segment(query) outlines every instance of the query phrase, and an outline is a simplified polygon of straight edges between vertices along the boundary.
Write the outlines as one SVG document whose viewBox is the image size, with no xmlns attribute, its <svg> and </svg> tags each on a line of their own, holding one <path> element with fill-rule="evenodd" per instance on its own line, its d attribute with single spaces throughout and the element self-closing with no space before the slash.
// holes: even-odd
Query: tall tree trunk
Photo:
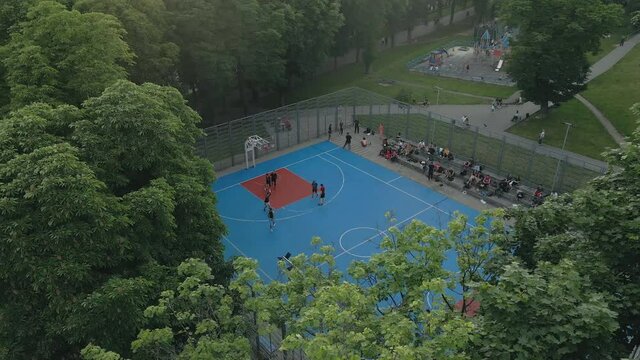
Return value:
<svg viewBox="0 0 640 360">
<path fill-rule="evenodd" d="M 356 48 L 356 57 L 355 62 L 358 63 L 359 63 L 360 58 L 360 54 L 361 50 L 359 46 L 357 47 Z"/>
<path fill-rule="evenodd" d="M 541 109 L 540 111 L 543 116 L 545 116 L 547 115 L 549 111 L 549 107 L 548 102 L 547 100 L 543 100 L 540 105 Z"/>
<path fill-rule="evenodd" d="M 451 4 L 450 15 L 449 25 L 453 24 L 455 12 L 456 2 L 456 0 L 451 0 Z"/>
<path fill-rule="evenodd" d="M 391 46 L 391 48 L 395 47 L 395 33 L 391 33 L 393 34 L 390 34 Z"/>
<path fill-rule="evenodd" d="M 334 71 L 337 71 L 338 67 L 338 56 L 334 56 Z"/>
<path fill-rule="evenodd" d="M 259 92 L 255 85 L 256 84 L 251 84 L 251 90 L 252 98 L 252 102 L 256 104 L 259 102 Z"/>
</svg>

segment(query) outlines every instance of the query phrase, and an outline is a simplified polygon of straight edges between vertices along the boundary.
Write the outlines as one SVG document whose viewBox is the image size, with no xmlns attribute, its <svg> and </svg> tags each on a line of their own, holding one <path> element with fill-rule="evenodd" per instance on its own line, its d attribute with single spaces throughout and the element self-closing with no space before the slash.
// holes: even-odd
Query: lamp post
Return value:
<svg viewBox="0 0 640 360">
<path fill-rule="evenodd" d="M 564 151 L 566 144 L 570 128 L 574 125 L 573 124 L 568 122 L 563 122 L 566 126 L 566 130 L 564 139 L 562 147 L 563 152 Z M 557 183 L 557 178 L 561 162 L 561 158 L 557 160 L 559 161 L 558 162 L 555 173 L 552 187 L 551 192 L 555 191 L 556 181 Z"/>
<path fill-rule="evenodd" d="M 437 92 L 437 96 L 436 105 L 439 105 L 439 101 L 440 91 L 443 89 L 437 86 L 433 87 L 435 88 Z"/>
</svg>

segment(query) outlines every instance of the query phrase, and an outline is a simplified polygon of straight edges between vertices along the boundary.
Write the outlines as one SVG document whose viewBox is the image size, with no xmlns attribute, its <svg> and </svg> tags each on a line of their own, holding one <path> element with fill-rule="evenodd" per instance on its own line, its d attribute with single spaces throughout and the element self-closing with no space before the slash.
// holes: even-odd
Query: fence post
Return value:
<svg viewBox="0 0 640 360">
<path fill-rule="evenodd" d="M 405 135 L 407 139 L 411 139 L 409 137 L 409 125 L 410 119 L 411 105 L 407 105 L 407 112 L 405 120 Z"/>
<path fill-rule="evenodd" d="M 558 182 L 556 187 L 551 190 L 557 192 L 561 191 L 564 182 L 564 178 L 566 174 L 566 170 L 568 162 L 568 155 L 565 155 L 563 162 L 561 165 L 560 171 L 558 177 L 559 177 Z M 555 190 L 558 189 L 560 190 Z"/>
<path fill-rule="evenodd" d="M 537 146 L 536 142 L 531 145 L 531 154 L 528 163 L 525 177 L 525 181 L 527 181 L 531 184 L 532 184 L 530 180 L 531 176 L 531 172 L 534 158 L 535 158 L 535 151 Z"/>
<path fill-rule="evenodd" d="M 316 122 L 317 138 L 319 138 L 321 136 L 320 131 L 320 109 L 318 108 L 316 108 Z"/>
<path fill-rule="evenodd" d="M 207 136 L 208 134 L 206 130 L 204 132 L 204 140 L 203 138 L 204 144 L 204 157 L 210 161 L 211 161 L 208 157 L 207 139 Z"/>
<path fill-rule="evenodd" d="M 451 149 L 452 145 L 453 134 L 455 125 L 455 120 L 451 120 L 450 125 L 448 143 L 448 148 Z"/>
<path fill-rule="evenodd" d="M 429 136 L 430 130 L 432 125 L 430 125 L 430 120 L 431 112 L 429 111 L 427 111 L 426 126 L 426 132 L 424 140 L 425 140 L 428 144 L 432 142 L 429 141 Z"/>
<path fill-rule="evenodd" d="M 278 130 L 279 128 L 279 124 L 276 116 L 274 120 L 274 125 L 276 145 L 276 150 L 280 150 L 280 135 Z"/>
<path fill-rule="evenodd" d="M 232 166 L 235 166 L 235 157 L 233 151 L 233 140 L 231 128 L 231 122 L 229 122 L 227 123 L 228 127 L 228 131 L 229 145 L 229 149 L 231 156 L 231 162 Z"/>
<path fill-rule="evenodd" d="M 476 130 L 474 135 L 473 136 L 473 150 L 471 153 L 471 157 L 474 161 L 476 158 L 476 157 L 478 149 L 478 132 L 480 132 L 480 128 L 476 126 Z M 502 154 L 499 155 L 502 156 Z"/>
<path fill-rule="evenodd" d="M 497 172 L 500 173 L 502 165 L 503 158 L 504 156 L 504 152 L 506 145 L 506 135 L 503 135 L 502 143 L 501 144 L 498 159 L 497 168 Z"/>
<path fill-rule="evenodd" d="M 299 110 L 299 106 L 297 103 L 295 107 L 296 125 L 297 130 L 296 133 L 297 139 L 296 144 L 300 144 L 300 123 Z"/>
</svg>

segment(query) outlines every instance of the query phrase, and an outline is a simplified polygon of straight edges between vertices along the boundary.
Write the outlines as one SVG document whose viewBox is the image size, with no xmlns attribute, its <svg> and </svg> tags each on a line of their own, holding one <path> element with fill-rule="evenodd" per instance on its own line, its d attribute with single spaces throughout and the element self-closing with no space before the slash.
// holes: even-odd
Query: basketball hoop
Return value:
<svg viewBox="0 0 640 360">
<path fill-rule="evenodd" d="M 255 149 L 258 148 L 264 151 L 269 151 L 270 147 L 270 143 L 266 140 L 257 135 L 251 135 L 245 142 L 245 160 L 246 168 L 249 169 L 249 159 L 251 156 L 252 167 L 255 167 Z"/>
</svg>

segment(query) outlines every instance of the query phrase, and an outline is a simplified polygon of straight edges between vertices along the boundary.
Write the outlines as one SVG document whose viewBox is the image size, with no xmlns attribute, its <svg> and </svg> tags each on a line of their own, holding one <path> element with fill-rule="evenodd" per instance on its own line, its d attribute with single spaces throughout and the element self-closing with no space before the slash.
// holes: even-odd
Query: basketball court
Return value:
<svg viewBox="0 0 640 360">
<path fill-rule="evenodd" d="M 324 243 L 334 246 L 337 268 L 344 271 L 353 260 L 366 260 L 373 254 L 380 251 L 379 244 L 390 225 L 384 215 L 389 211 L 397 221 L 395 225 L 401 227 L 416 219 L 439 228 L 445 228 L 455 210 L 474 218 L 478 212 L 424 186 L 329 142 L 322 142 L 258 164 L 254 167 L 221 177 L 212 185 L 218 199 L 218 210 L 228 229 L 228 234 L 224 237 L 226 257 L 245 256 L 257 259 L 265 281 L 285 278 L 278 266 L 278 258 L 289 252 L 294 256 L 300 253 L 312 254 L 313 248 L 310 244 L 312 237 L 319 236 Z M 278 171 L 277 187 L 272 192 L 271 203 L 276 213 L 276 227 L 271 233 L 264 205 L 265 173 Z M 325 205 L 319 206 L 317 198 L 311 199 L 311 184 L 314 180 L 326 187 Z M 445 267 L 450 270 L 457 270 L 453 253 L 446 261 Z"/>
</svg>

